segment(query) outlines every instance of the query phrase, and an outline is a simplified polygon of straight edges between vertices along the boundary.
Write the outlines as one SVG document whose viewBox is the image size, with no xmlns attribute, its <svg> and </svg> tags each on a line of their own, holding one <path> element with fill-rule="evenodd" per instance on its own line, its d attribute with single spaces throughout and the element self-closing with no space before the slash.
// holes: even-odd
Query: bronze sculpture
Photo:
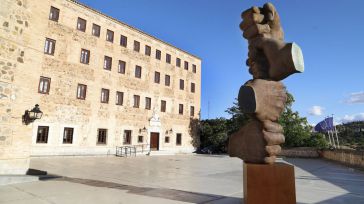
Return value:
<svg viewBox="0 0 364 204">
<path fill-rule="evenodd" d="M 303 72 L 304 70 L 303 56 L 300 48 L 297 44 L 284 42 L 284 35 L 279 16 L 275 8 L 271 3 L 267 3 L 261 8 L 257 7 L 253 7 L 243 12 L 240 27 L 243 32 L 243 37 L 248 40 L 249 50 L 247 64 L 249 67 L 249 72 L 253 75 L 253 79 L 245 83 L 240 89 L 238 99 L 241 110 L 251 116 L 252 120 L 229 138 L 229 156 L 242 158 L 246 163 L 267 163 L 271 164 L 275 162 L 276 156 L 281 150 L 280 144 L 284 142 L 283 128 L 277 122 L 280 115 L 284 109 L 287 97 L 284 85 L 279 81 L 294 73 Z"/>
</svg>

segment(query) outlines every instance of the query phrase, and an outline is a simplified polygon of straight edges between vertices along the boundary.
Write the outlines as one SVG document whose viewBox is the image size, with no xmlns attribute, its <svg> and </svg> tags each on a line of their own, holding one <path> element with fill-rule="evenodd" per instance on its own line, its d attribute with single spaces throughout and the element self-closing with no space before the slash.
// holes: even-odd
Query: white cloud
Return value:
<svg viewBox="0 0 364 204">
<path fill-rule="evenodd" d="M 345 100 L 345 103 L 352 104 L 364 104 L 364 91 L 360 92 L 351 93 L 348 99 Z"/>
<path fill-rule="evenodd" d="M 364 113 L 359 113 L 357 114 L 350 115 L 346 115 L 342 118 L 338 120 L 342 123 L 345 123 L 357 121 L 364 121 Z"/>
<path fill-rule="evenodd" d="M 321 107 L 322 106 L 318 106 L 314 105 L 316 106 L 312 106 L 308 111 L 310 115 L 317 116 L 321 116 L 323 113 L 325 108 Z"/>
</svg>

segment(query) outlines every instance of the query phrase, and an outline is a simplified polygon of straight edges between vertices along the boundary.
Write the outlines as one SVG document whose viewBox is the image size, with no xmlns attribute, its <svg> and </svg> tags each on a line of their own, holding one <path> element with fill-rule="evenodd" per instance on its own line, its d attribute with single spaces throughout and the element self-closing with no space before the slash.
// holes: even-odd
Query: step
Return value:
<svg viewBox="0 0 364 204">
<path fill-rule="evenodd" d="M 15 184 L 19 183 L 32 182 L 40 180 L 38 176 L 26 175 L 0 175 L 0 186 Z"/>
<path fill-rule="evenodd" d="M 151 151 L 149 156 L 162 156 L 166 155 L 164 156 L 171 155 L 175 155 L 176 153 L 172 151 L 160 150 L 158 151 Z"/>
</svg>

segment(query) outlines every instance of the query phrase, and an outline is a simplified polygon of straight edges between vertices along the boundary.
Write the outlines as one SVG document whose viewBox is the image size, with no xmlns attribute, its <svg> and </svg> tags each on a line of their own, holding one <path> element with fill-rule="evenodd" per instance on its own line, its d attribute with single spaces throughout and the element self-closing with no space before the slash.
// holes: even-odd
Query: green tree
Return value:
<svg viewBox="0 0 364 204">
<path fill-rule="evenodd" d="M 251 120 L 248 115 L 241 112 L 237 100 L 235 100 L 232 107 L 228 108 L 226 111 L 231 117 L 230 119 L 220 118 L 203 120 L 199 123 L 201 148 L 208 147 L 218 151 L 223 152 L 227 144 L 228 136 L 237 131 L 243 126 Z M 327 143 L 322 133 L 311 133 L 312 127 L 308 123 L 306 117 L 300 117 L 298 112 L 292 110 L 292 104 L 294 103 L 294 99 L 291 94 L 287 93 L 288 98 L 287 101 L 286 106 L 278 122 L 282 125 L 286 140 L 283 146 L 286 147 L 308 147 L 327 148 Z"/>
<path fill-rule="evenodd" d="M 364 150 L 364 121 L 354 121 L 356 122 L 351 122 L 335 126 L 337 127 L 338 135 L 340 141 L 340 145 L 345 146 L 346 146 L 359 150 Z"/>
<path fill-rule="evenodd" d="M 227 131 L 228 135 L 230 135 L 235 132 L 237 132 L 240 128 L 241 127 L 245 125 L 250 119 L 248 115 L 243 113 L 240 109 L 238 103 L 238 101 L 235 97 L 235 101 L 233 102 L 233 106 L 229 108 L 224 112 L 227 112 L 231 117 L 231 118 L 227 120 Z"/>
<path fill-rule="evenodd" d="M 202 120 L 200 123 L 200 140 L 201 144 L 200 145 L 201 148 L 208 147 L 215 150 L 219 152 L 223 152 L 225 148 L 228 136 L 227 135 L 227 120 L 224 118 L 215 118 L 217 119 L 212 119 Z"/>
<path fill-rule="evenodd" d="M 197 118 L 190 118 L 189 130 L 189 134 L 190 134 L 192 138 L 191 143 L 195 148 L 199 148 L 200 146 L 200 135 L 201 131 L 200 126 L 201 128 L 200 120 Z"/>
<path fill-rule="evenodd" d="M 284 147 L 312 147 L 323 148 L 327 147 L 327 142 L 326 142 L 323 134 L 311 132 L 312 128 L 308 123 L 306 117 L 300 117 L 298 112 L 292 110 L 292 105 L 295 101 L 293 96 L 289 93 L 287 93 L 287 99 L 286 106 L 278 121 L 282 126 L 284 130 L 285 139 Z M 225 111 L 230 114 L 231 118 L 227 120 L 227 129 L 228 136 L 235 132 L 239 130 L 239 128 L 245 125 L 250 119 L 248 115 L 241 112 L 237 101 L 236 99 L 232 106 Z"/>
<path fill-rule="evenodd" d="M 278 121 L 282 126 L 284 130 L 285 140 L 284 147 L 308 147 L 327 148 L 327 142 L 326 142 L 323 134 L 319 133 L 312 133 L 312 127 L 308 123 L 306 117 L 300 117 L 298 112 L 292 110 L 292 105 L 295 101 L 293 96 L 287 92 L 287 100 L 286 105 L 284 111 Z"/>
<path fill-rule="evenodd" d="M 309 147 L 315 147 L 321 149 L 328 148 L 328 144 L 325 138 L 325 135 L 321 133 L 311 133 L 311 136 L 308 138 L 303 142 L 304 146 Z"/>
<path fill-rule="evenodd" d="M 283 113 L 281 115 L 278 122 L 281 124 L 284 130 L 284 134 L 286 139 L 284 145 L 284 146 L 289 147 L 296 147 L 305 146 L 305 141 L 307 141 L 311 136 L 311 128 L 308 123 L 306 118 L 304 117 L 300 117 L 298 112 L 292 110 L 292 105 L 295 101 L 293 97 L 290 93 L 287 93 L 287 99 L 286 106 Z"/>
</svg>

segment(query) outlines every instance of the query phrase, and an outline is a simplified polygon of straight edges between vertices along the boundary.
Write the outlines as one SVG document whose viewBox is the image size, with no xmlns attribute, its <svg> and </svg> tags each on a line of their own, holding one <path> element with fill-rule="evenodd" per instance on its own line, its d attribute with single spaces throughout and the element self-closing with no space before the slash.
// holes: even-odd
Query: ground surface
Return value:
<svg viewBox="0 0 364 204">
<path fill-rule="evenodd" d="M 240 160 L 222 156 L 184 155 L 176 156 L 143 156 L 131 158 L 107 157 L 80 157 L 58 158 L 37 158 L 31 160 L 31 168 L 47 171 L 49 173 L 60 177 L 38 181 L 4 186 L 0 186 L 0 203 L 34 203 L 38 204 L 49 203 L 133 203 L 240 203 L 242 199 L 242 164 Z M 322 160 L 314 159 L 285 159 L 284 161 L 295 165 L 297 201 L 299 203 L 346 203 L 355 204 L 364 203 L 364 172 L 355 170 L 336 164 Z"/>
</svg>

